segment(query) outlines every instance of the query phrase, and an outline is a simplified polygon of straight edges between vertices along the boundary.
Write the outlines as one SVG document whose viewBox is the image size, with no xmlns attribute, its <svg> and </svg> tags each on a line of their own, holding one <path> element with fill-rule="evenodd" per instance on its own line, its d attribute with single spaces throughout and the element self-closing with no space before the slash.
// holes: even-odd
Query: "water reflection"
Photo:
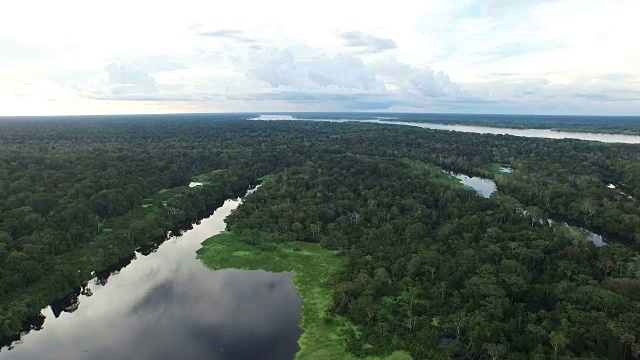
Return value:
<svg viewBox="0 0 640 360">
<path fill-rule="evenodd" d="M 132 255 L 132 256 L 122 259 L 108 268 L 102 271 L 95 273 L 95 277 L 93 280 L 94 284 L 103 286 L 107 284 L 108 278 L 112 275 L 119 274 L 120 270 L 129 265 L 132 261 L 136 259 L 136 254 Z"/>
<path fill-rule="evenodd" d="M 250 119 L 253 120 L 273 121 L 275 120 L 302 120 L 289 115 L 280 115 L 274 114 L 276 115 L 260 115 L 257 117 Z"/>
<path fill-rule="evenodd" d="M 55 318 L 58 318 L 61 314 L 63 312 L 71 313 L 78 309 L 79 303 L 79 299 L 80 295 L 84 295 L 88 297 L 93 295 L 92 290 L 86 285 L 84 286 L 75 288 L 72 292 L 68 294 L 63 298 L 58 300 L 51 303 L 50 308 Z"/>
<path fill-rule="evenodd" d="M 173 237 L 157 247 L 156 252 L 150 256 L 139 256 L 116 274 L 110 276 L 107 284 L 105 278 L 78 289 L 43 311 L 45 319 L 42 330 L 28 333 L 10 349 L 0 350 L 0 359 L 160 359 L 292 359 L 298 348 L 297 341 L 301 333 L 299 326 L 301 301 L 290 281 L 293 275 L 289 273 L 276 274 L 260 271 L 249 272 L 236 270 L 209 271 L 194 256 L 202 240 L 225 229 L 224 218 L 238 205 L 239 201 L 228 201 L 210 217 L 178 237 Z"/>
<path fill-rule="evenodd" d="M 488 198 L 497 190 L 497 186 L 493 180 L 481 177 L 475 177 L 462 174 L 445 171 L 446 173 L 459 179 L 464 185 L 474 189 L 481 195 L 486 198 Z M 566 220 L 561 224 L 576 231 L 582 231 L 586 236 L 586 240 L 592 243 L 597 247 L 603 246 L 607 245 L 602 235 L 593 232 L 575 224 L 570 225 Z M 546 224 L 550 226 L 556 222 L 552 219 L 547 217 Z"/>
<path fill-rule="evenodd" d="M 597 247 L 599 247 L 607 245 L 602 236 L 598 234 L 592 232 L 588 232 L 587 238 L 587 242 L 588 241 L 592 243 Z"/>
<path fill-rule="evenodd" d="M 570 229 L 573 231 L 580 231 L 586 234 L 586 240 L 597 246 L 595 247 L 599 247 L 607 245 L 603 236 L 575 224 L 570 224 L 566 221 L 563 221 L 561 225 Z M 550 218 L 546 218 L 546 222 L 549 226 L 553 226 L 557 222 Z"/>
<path fill-rule="evenodd" d="M 473 189 L 482 196 L 486 198 L 489 198 L 491 194 L 498 190 L 494 181 L 486 178 L 469 176 L 462 174 L 450 172 L 445 172 L 448 174 L 455 177 L 461 181 L 464 185 L 469 187 Z"/>
</svg>

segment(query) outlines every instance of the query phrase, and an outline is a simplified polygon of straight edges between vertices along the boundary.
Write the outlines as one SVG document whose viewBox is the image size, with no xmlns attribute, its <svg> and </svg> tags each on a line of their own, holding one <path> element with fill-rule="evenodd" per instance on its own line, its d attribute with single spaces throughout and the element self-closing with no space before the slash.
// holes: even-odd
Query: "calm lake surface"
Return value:
<svg viewBox="0 0 640 360">
<path fill-rule="evenodd" d="M 118 273 L 110 276 L 104 285 L 92 280 L 85 295 L 79 294 L 79 303 L 71 306 L 56 317 L 51 307 L 42 310 L 46 318 L 42 330 L 30 332 L 10 348 L 0 349 L 0 359 L 14 360 L 53 359 L 77 360 L 92 359 L 145 359 L 152 360 L 199 359 L 227 360 L 254 359 L 292 359 L 298 350 L 297 341 L 301 334 L 300 321 L 301 301 L 291 281 L 293 274 L 234 270 L 210 271 L 195 258 L 201 242 L 225 229 L 224 218 L 240 204 L 240 200 L 229 200 L 212 215 L 179 236 L 171 238 L 160 245 L 156 252 L 144 256 L 138 253 L 133 261 Z"/>
<path fill-rule="evenodd" d="M 611 143 L 625 143 L 636 144 L 640 143 L 640 136 L 634 135 L 577 132 L 557 131 L 549 129 L 520 129 L 478 126 L 458 125 L 448 125 L 432 123 L 407 122 L 399 121 L 391 121 L 379 117 L 368 120 L 364 120 L 346 119 L 342 120 L 330 119 L 309 119 L 315 121 L 324 121 L 339 122 L 354 121 L 370 123 L 413 126 L 423 128 L 464 132 L 471 133 L 494 134 L 544 138 L 561 139 L 576 139 L 597 141 Z M 260 115 L 253 120 L 307 120 L 294 117 L 290 115 Z"/>
<path fill-rule="evenodd" d="M 481 177 L 468 176 L 464 174 L 455 173 L 451 172 L 445 172 L 448 174 L 455 177 L 461 181 L 463 185 L 474 189 L 477 193 L 486 198 L 489 198 L 491 194 L 497 190 L 497 186 L 493 180 Z"/>
</svg>

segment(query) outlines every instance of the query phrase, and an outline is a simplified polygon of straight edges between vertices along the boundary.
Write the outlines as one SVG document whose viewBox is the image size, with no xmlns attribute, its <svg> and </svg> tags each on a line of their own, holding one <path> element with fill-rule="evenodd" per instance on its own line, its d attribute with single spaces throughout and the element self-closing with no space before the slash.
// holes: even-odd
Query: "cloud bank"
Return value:
<svg viewBox="0 0 640 360">
<path fill-rule="evenodd" d="M 385 111 L 640 115 L 640 48 L 635 45 L 640 26 L 634 14 L 640 13 L 640 3 L 634 0 L 622 0 L 612 3 L 590 0 L 578 3 L 567 0 L 550 0 L 535 2 L 470 0 L 458 2 L 439 0 L 401 3 L 396 6 L 360 0 L 303 3 L 290 0 L 215 4 L 202 0 L 186 0 L 179 6 L 167 7 L 149 0 L 133 3 L 117 0 L 100 14 L 66 0 L 51 4 L 28 0 L 15 4 L 14 15 L 0 22 L 0 51 L 8 56 L 0 57 L 0 115 L 160 112 L 251 111 L 332 111 L 371 110 Z M 72 16 L 65 8 L 75 8 L 79 13 Z M 32 18 L 28 24 L 19 19 Z"/>
</svg>

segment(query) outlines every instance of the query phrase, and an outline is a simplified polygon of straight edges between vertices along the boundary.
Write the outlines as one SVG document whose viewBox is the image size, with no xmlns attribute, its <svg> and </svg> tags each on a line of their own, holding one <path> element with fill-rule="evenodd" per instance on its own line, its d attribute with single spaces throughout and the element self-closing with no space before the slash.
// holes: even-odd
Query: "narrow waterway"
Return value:
<svg viewBox="0 0 640 360">
<path fill-rule="evenodd" d="M 138 359 L 151 360 L 202 359 L 237 360 L 244 359 L 292 359 L 298 349 L 297 341 L 301 334 L 300 323 L 301 300 L 291 282 L 293 274 L 235 270 L 209 271 L 196 258 L 196 251 L 204 240 L 224 230 L 226 216 L 240 204 L 240 199 L 227 201 L 209 217 L 201 221 L 179 236 L 171 237 L 147 256 L 138 252 L 130 263 L 110 276 L 96 278 L 83 289 L 79 289 L 66 299 L 42 310 L 45 320 L 42 329 L 25 334 L 21 340 L 0 351 L 0 360 L 63 359 L 83 360 L 88 359 Z"/>
<path fill-rule="evenodd" d="M 458 173 L 448 172 L 444 172 L 460 180 L 462 184 L 476 191 L 480 195 L 488 199 L 494 192 L 498 191 L 495 183 L 493 180 L 481 177 L 476 177 Z M 606 245 L 606 239 L 601 235 L 585 228 L 575 223 L 569 224 L 569 220 L 566 220 L 559 223 L 563 226 L 569 227 L 572 231 L 581 232 L 586 236 L 586 240 L 592 243 L 597 247 Z M 551 226 L 557 222 L 553 220 L 555 219 L 547 218 L 544 220 L 547 225 Z M 511 172 L 512 168 L 502 167 L 501 172 Z M 508 169 L 508 171 L 503 171 L 502 169 Z"/>
</svg>

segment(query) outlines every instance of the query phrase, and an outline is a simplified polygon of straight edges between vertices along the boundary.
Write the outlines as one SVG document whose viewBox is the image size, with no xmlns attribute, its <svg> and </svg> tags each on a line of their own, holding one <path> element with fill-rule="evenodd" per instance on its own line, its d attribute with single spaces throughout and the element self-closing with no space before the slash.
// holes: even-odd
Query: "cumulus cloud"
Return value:
<svg viewBox="0 0 640 360">
<path fill-rule="evenodd" d="M 197 100 L 196 108 L 206 101 L 219 102 L 201 110 L 254 110 L 271 105 L 275 111 L 320 109 L 323 95 L 328 105 L 322 110 L 414 107 L 421 111 L 552 112 L 639 114 L 640 104 L 636 90 L 640 84 L 640 58 L 634 44 L 640 3 L 636 0 L 574 2 L 566 0 L 485 0 L 408 2 L 401 7 L 390 7 L 383 2 L 368 2 L 366 17 L 359 2 L 327 0 L 323 3 L 254 2 L 250 13 L 245 2 L 216 2 L 196 0 L 188 6 L 158 7 L 150 0 L 141 0 L 132 5 L 123 0 L 115 0 L 119 5 L 106 7 L 98 14 L 87 8 L 81 17 L 64 10 L 74 6 L 70 0 L 61 0 L 34 14 L 32 1 L 14 2 L 11 9 L 16 15 L 0 21 L 0 53 L 9 55 L 0 58 L 0 95 L 6 101 L 0 111 L 29 114 L 35 109 L 46 109 L 58 98 L 55 108 L 73 112 L 85 111 L 75 104 L 87 99 Z M 140 17 L 153 7 L 154 16 L 140 26 Z M 225 98 L 251 99 L 230 104 Z M 113 62 L 105 70 L 104 58 Z M 111 26 L 113 18 L 118 18 L 118 26 Z M 285 6 L 296 15 L 281 11 Z M 26 16 L 35 21 L 22 22 Z"/>
<path fill-rule="evenodd" d="M 82 84 L 74 84 L 73 89 L 81 96 L 96 100 L 112 100 L 161 102 L 170 101 L 201 102 L 225 101 L 225 89 L 228 85 L 228 81 L 213 81 L 220 78 L 219 74 L 208 74 L 181 66 L 170 66 L 161 56 L 159 64 L 150 64 L 149 68 L 159 70 L 155 74 L 137 65 L 139 63 L 146 63 L 154 58 L 127 63 L 110 63 L 90 82 Z"/>
<path fill-rule="evenodd" d="M 442 71 L 436 72 L 427 68 L 427 69 L 415 71 L 409 78 L 408 81 L 412 89 L 423 95 L 430 97 L 440 97 L 450 95 L 458 95 L 461 93 L 461 89 L 460 85 L 450 80 L 449 76 Z"/>
<path fill-rule="evenodd" d="M 371 66 L 384 81 L 397 92 L 412 95 L 431 97 L 462 96 L 467 95 L 463 90 L 461 85 L 451 80 L 448 74 L 441 71 L 435 71 L 426 66 L 421 68 L 411 66 L 400 61 L 395 58 L 386 58 L 372 63 Z"/>
<path fill-rule="evenodd" d="M 266 83 L 273 87 L 278 87 L 301 90 L 319 90 L 324 89 L 345 90 L 365 92 L 383 92 L 385 88 L 383 82 L 378 79 L 373 71 L 365 66 L 361 58 L 346 55 L 316 58 L 302 61 L 296 59 L 289 49 L 269 48 L 255 51 L 250 55 L 253 66 L 249 73 L 258 80 Z"/>
<path fill-rule="evenodd" d="M 432 70 L 427 67 L 414 67 L 391 57 L 366 64 L 360 57 L 351 55 L 326 56 L 316 55 L 297 56 L 289 49 L 271 47 L 250 53 L 251 68 L 248 72 L 251 78 L 264 85 L 258 91 L 247 94 L 234 94 L 227 98 L 235 100 L 260 101 L 275 100 L 293 104 L 326 105 L 329 109 L 344 110 L 382 110 L 402 106 L 418 106 L 432 105 L 438 102 L 449 105 L 466 101 L 478 104 L 482 101 L 478 96 L 473 96 L 464 90 L 461 85 L 451 80 L 446 73 Z"/>
<path fill-rule="evenodd" d="M 374 53 L 397 48 L 397 45 L 395 41 L 389 38 L 384 38 L 358 31 L 350 31 L 341 33 L 340 37 L 344 40 L 345 46 L 350 47 L 357 48 L 364 52 Z"/>
<path fill-rule="evenodd" d="M 91 99 L 104 100 L 138 100 L 143 101 L 166 100 L 180 100 L 183 96 L 176 93 L 171 93 L 161 92 L 159 85 L 154 77 L 145 71 L 139 68 L 129 64 L 109 63 L 98 77 L 89 83 L 82 86 L 76 85 L 75 87 L 80 93 L 85 94 Z"/>
<path fill-rule="evenodd" d="M 139 69 L 127 67 L 127 65 L 111 63 L 105 69 L 106 81 L 111 93 L 115 95 L 121 94 L 142 93 L 152 93 L 157 91 L 157 84 L 154 78 L 147 73 Z"/>
<path fill-rule="evenodd" d="M 283 103 L 309 105 L 318 108 L 318 104 L 323 109 L 330 109 L 347 111 L 362 110 L 381 110 L 388 109 L 393 106 L 408 105 L 414 104 L 402 98 L 391 94 L 357 93 L 349 92 L 321 91 L 316 91 L 287 90 L 283 91 L 265 92 L 258 93 L 226 96 L 227 100 L 262 101 L 279 101 Z"/>
</svg>

